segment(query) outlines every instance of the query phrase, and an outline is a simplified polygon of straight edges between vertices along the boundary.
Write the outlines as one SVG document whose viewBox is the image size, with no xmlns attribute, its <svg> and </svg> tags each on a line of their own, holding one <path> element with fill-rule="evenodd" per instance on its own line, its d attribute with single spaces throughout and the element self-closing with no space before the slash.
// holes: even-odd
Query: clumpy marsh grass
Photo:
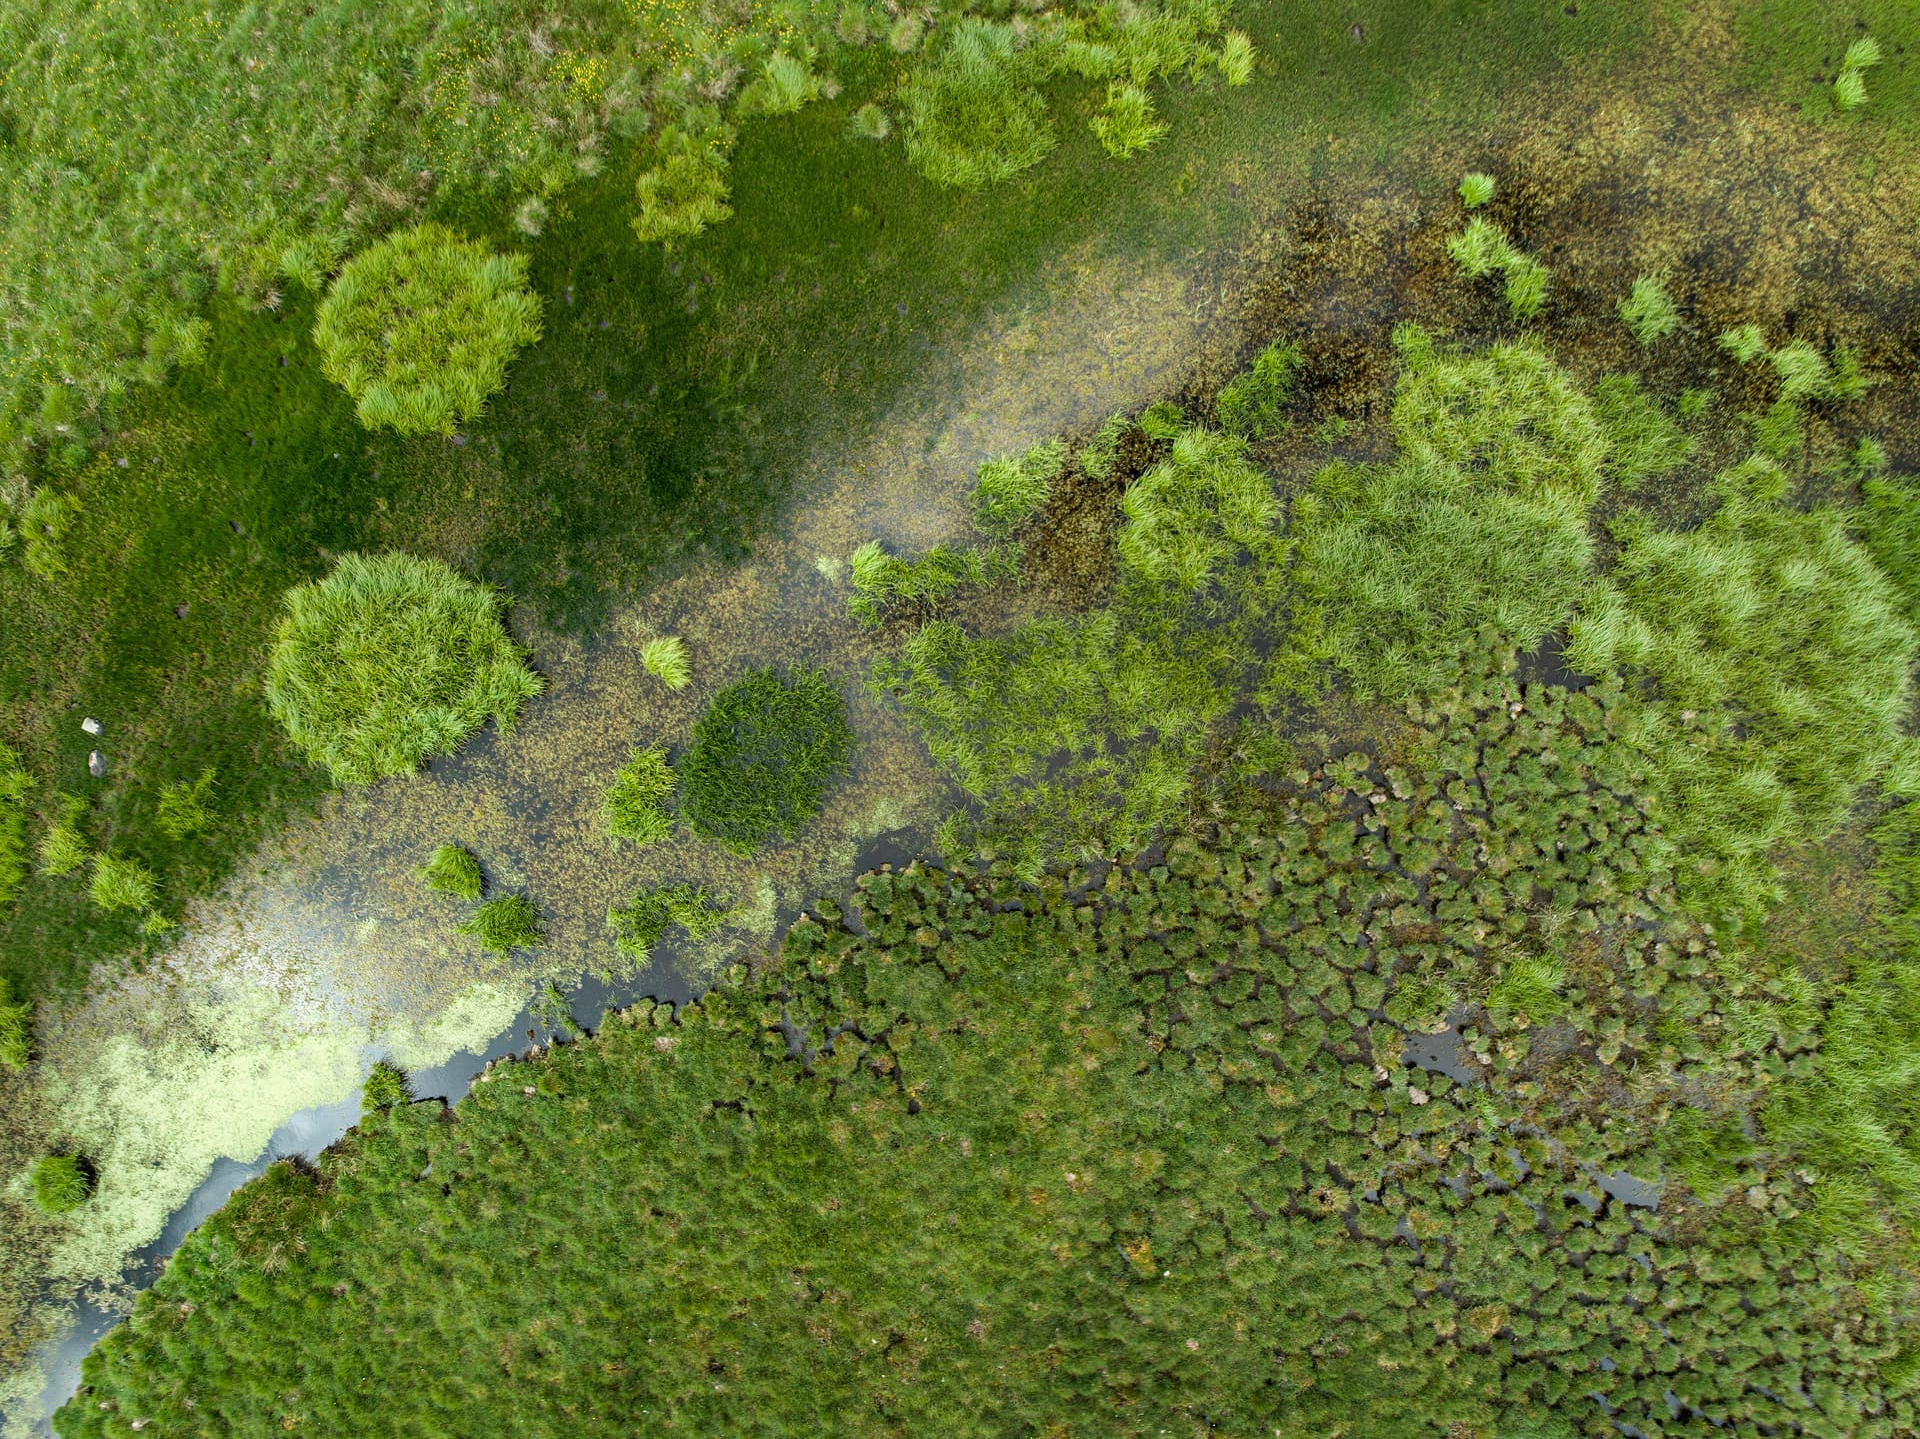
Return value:
<svg viewBox="0 0 1920 1439">
<path fill-rule="evenodd" d="M 324 582 L 290 590 L 268 669 L 267 703 L 297 745 L 341 782 L 360 783 L 414 771 L 431 755 L 450 753 L 491 717 L 503 730 L 511 725 L 522 702 L 540 692 L 541 684 L 501 625 L 502 598 L 434 561 L 395 554 L 344 556 Z"/>
<path fill-rule="evenodd" d="M 818 810 L 829 785 L 843 773 L 854 749 L 854 736 L 846 715 L 846 700 L 823 673 L 806 667 L 755 670 L 718 693 L 701 716 L 681 764 L 682 813 L 693 832 L 745 855 L 776 839 L 791 840 Z"/>
<path fill-rule="evenodd" d="M 616 840 L 624 840 L 637 845 L 653 844 L 670 836 L 673 826 L 672 804 L 680 782 L 662 746 L 634 750 L 609 787 L 603 799 L 602 812 L 608 834 Z"/>
<path fill-rule="evenodd" d="M 691 667 L 685 642 L 679 636 L 662 636 L 649 639 L 642 644 L 640 657 L 642 665 L 647 672 L 671 690 L 677 691 L 685 688 L 691 681 Z"/>
<path fill-rule="evenodd" d="M 445 843 L 438 846 L 426 864 L 417 871 L 419 879 L 431 890 L 470 902 L 481 900 L 486 887 L 485 876 L 479 861 L 470 850 L 457 844 Z"/>
<path fill-rule="evenodd" d="M 533 949 L 541 945 L 545 937 L 544 927 L 538 909 L 530 898 L 523 894 L 507 894 L 483 900 L 468 919 L 457 927 L 457 932 L 475 937 L 484 952 L 506 954 L 517 949 Z"/>
</svg>

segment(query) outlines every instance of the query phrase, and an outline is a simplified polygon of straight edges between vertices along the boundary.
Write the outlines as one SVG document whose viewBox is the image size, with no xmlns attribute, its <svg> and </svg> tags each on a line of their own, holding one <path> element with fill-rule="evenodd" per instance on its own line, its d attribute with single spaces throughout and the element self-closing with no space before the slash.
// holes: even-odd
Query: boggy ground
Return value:
<svg viewBox="0 0 1920 1439">
<path fill-rule="evenodd" d="M 579 648 L 556 630 L 529 632 L 554 688 L 513 738 L 486 742 L 422 780 L 327 803 L 315 824 L 260 859 L 268 880 L 197 918 L 177 969 L 200 983 L 223 970 L 195 956 L 257 953 L 279 931 L 277 982 L 296 975 L 327 1005 L 351 989 L 360 1034 L 367 1016 L 424 1002 L 423 1019 L 449 991 L 501 973 L 449 939 L 450 917 L 404 878 L 422 847 L 459 827 L 507 885 L 524 884 L 553 917 L 552 953 L 562 969 L 605 960 L 604 907 L 642 879 L 701 878 L 756 909 L 760 924 L 844 870 L 860 837 L 925 819 L 932 775 L 901 729 L 855 696 L 856 720 L 867 742 L 853 778 L 807 841 L 750 870 L 676 842 L 658 855 L 613 858 L 593 829 L 599 788 L 631 743 L 685 728 L 707 688 L 750 660 L 825 659 L 853 690 L 872 645 L 843 615 L 843 594 L 820 567 L 875 534 L 910 552 L 957 530 L 971 463 L 1058 430 L 1090 429 L 1106 409 L 1162 392 L 1197 399 L 1276 333 L 1309 341 L 1304 418 L 1341 414 L 1355 429 L 1329 446 L 1299 424 L 1269 458 L 1367 452 L 1384 407 L 1390 325 L 1400 317 L 1439 318 L 1467 338 L 1508 328 L 1498 296 L 1456 280 L 1440 246 L 1460 214 L 1449 184 L 1466 167 L 1488 168 L 1502 184 L 1492 214 L 1555 269 L 1555 292 L 1542 323 L 1553 350 L 1587 372 L 1643 365 L 1610 309 L 1636 274 L 1668 266 L 1694 333 L 1664 342 L 1649 377 L 1676 385 L 1721 362 L 1710 338 L 1722 325 L 1753 320 L 1775 332 L 1859 343 L 1871 369 L 1900 373 L 1913 365 L 1913 252 L 1899 243 L 1912 204 L 1896 163 L 1866 172 L 1874 115 L 1844 130 L 1810 120 L 1786 99 L 1699 84 L 1700 71 L 1731 56 L 1730 30 L 1709 14 L 1643 59 L 1632 92 L 1601 78 L 1564 77 L 1519 120 L 1510 112 L 1477 150 L 1412 142 L 1386 166 L 1347 159 L 1353 147 L 1298 136 L 1292 170 L 1267 176 L 1236 166 L 1240 218 L 1204 254 L 1154 266 L 1116 265 L 1095 250 L 1062 263 L 1054 275 L 1078 275 L 1066 321 L 1053 318 L 1059 287 L 1038 286 L 1035 319 L 989 325 L 990 343 L 962 348 L 967 384 L 929 380 L 925 402 L 878 416 L 882 441 L 817 452 L 830 489 L 788 508 L 785 533 L 741 569 L 697 567 L 623 611 L 613 634 L 684 633 L 693 648 L 698 685 L 678 698 L 644 682 L 625 639 Z M 1071 607 L 1094 596 L 1111 513 L 1097 502 L 1078 506 L 1077 544 L 1041 550 L 1033 604 Z M 1887 441 L 1897 467 L 1915 458 L 1908 388 L 1882 384 L 1849 417 Z M 454 508 L 401 506 L 391 525 L 482 555 L 485 545 L 432 525 Z M 597 562 L 586 551 L 546 572 L 549 584 L 570 590 Z M 54 1241 L 47 1227 L 23 1225 L 17 1257 Z M 1303 178 L 1317 197 L 1307 209 L 1292 203 Z M 287 873 L 320 876 L 317 890 L 285 882 Z"/>
</svg>

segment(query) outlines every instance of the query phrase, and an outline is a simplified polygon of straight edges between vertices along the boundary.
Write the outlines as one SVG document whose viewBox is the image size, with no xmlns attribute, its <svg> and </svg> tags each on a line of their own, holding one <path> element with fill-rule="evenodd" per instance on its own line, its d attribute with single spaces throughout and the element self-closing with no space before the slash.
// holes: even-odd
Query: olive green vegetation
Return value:
<svg viewBox="0 0 1920 1439">
<path fill-rule="evenodd" d="M 47 1155 L 38 1160 L 29 1171 L 29 1184 L 35 1205 L 45 1214 L 57 1216 L 77 1208 L 91 1196 L 92 1179 L 78 1157 L 66 1155 Z"/>
<path fill-rule="evenodd" d="M 544 928 L 537 907 L 525 894 L 497 895 L 481 902 L 467 920 L 457 927 L 457 932 L 476 937 L 483 951 L 505 954 L 515 949 L 536 949 L 544 940 Z"/>
<path fill-rule="evenodd" d="M 343 556 L 326 580 L 289 591 L 267 672 L 267 703 L 297 745 L 341 782 L 360 783 L 414 771 L 431 755 L 451 753 L 491 717 L 502 729 L 509 728 L 522 701 L 541 692 L 541 683 L 502 626 L 503 597 L 434 561 L 395 553 Z"/>
<path fill-rule="evenodd" d="M 12 989 L 4 980 L 0 980 L 0 1067 L 18 1071 L 30 1061 L 33 1050 L 33 1004 L 29 1001 L 16 1001 Z"/>
<path fill-rule="evenodd" d="M 1619 302 L 1618 313 L 1638 344 L 1645 347 L 1673 332 L 1680 323 L 1679 309 L 1658 276 L 1641 276 L 1635 280 L 1628 295 Z"/>
<path fill-rule="evenodd" d="M 21 764 L 18 752 L 0 742 L 0 908 L 12 901 L 27 873 L 27 838 L 29 817 L 28 804 L 35 781 Z"/>
<path fill-rule="evenodd" d="M 79 825 L 87 810 L 86 801 L 77 796 L 57 795 L 56 800 L 56 817 L 45 829 L 37 847 L 37 869 L 42 876 L 65 877 L 85 866 L 91 858 L 91 850 Z"/>
<path fill-rule="evenodd" d="M 678 635 L 650 638 L 642 645 L 640 657 L 644 669 L 671 690 L 677 691 L 685 688 L 691 680 L 691 667 L 684 641 Z"/>
<path fill-rule="evenodd" d="M 879 421 L 897 394 L 1028 283 L 1037 265 L 1094 236 L 1115 257 L 1182 253 L 1241 224 L 1228 157 L 1285 178 L 1305 166 L 1297 136 L 1330 133 L 1377 149 L 1484 119 L 1508 94 L 1573 56 L 1599 66 L 1643 37 L 1643 4 L 1494 13 L 1474 3 L 1433 11 L 1364 0 L 1346 17 L 1304 0 L 1256 0 L 1234 16 L 1258 44 L 1260 77 L 1242 91 L 1207 76 L 1152 91 L 1175 136 L 1124 165 L 1108 161 L 1082 121 L 1101 96 L 1070 75 L 1047 91 L 1060 123 L 1057 153 L 1011 186 L 956 192 L 921 183 L 899 146 L 857 144 L 844 131 L 859 106 L 897 107 L 897 83 L 945 45 L 934 25 L 902 56 L 883 43 L 849 55 L 844 98 L 738 124 L 727 172 L 733 218 L 667 253 L 634 237 L 636 177 L 656 164 L 662 125 L 628 136 L 657 85 L 665 119 L 703 102 L 660 56 L 711 53 L 709 13 L 689 6 L 646 9 L 637 101 L 623 62 L 594 69 L 592 31 L 579 16 L 550 56 L 535 18 L 442 30 L 434 7 L 384 6 L 373 20 L 330 1 L 211 31 L 194 16 L 0 5 L 8 65 L 0 178 L 18 191 L 32 156 L 58 152 L 33 203 L 9 207 L 0 258 L 10 316 L 0 347 L 24 346 L 74 377 L 41 428 L 38 360 L 21 361 L 22 424 L 48 437 L 0 491 L 17 542 L 0 559 L 0 693 L 16 698 L 5 731 L 39 784 L 32 809 L 53 820 L 61 792 L 88 801 L 69 832 L 85 849 L 138 854 L 170 898 L 205 894 L 327 786 L 267 713 L 260 683 L 284 591 L 323 578 L 334 556 L 404 547 L 510 592 L 532 620 L 585 638 L 625 596 L 691 554 L 741 558 L 825 443 Z M 500 251 L 524 247 L 545 330 L 458 446 L 362 428 L 310 342 L 317 292 L 341 251 L 298 253 L 293 241 L 345 227 L 347 249 L 426 218 Z M 76 989 L 97 964 L 148 946 L 136 912 L 95 910 L 68 876 L 32 875 L 0 919 L 0 970 L 26 995 Z M 204 359 L 159 388 L 131 384 L 93 432 L 77 417 L 134 369 L 169 372 L 174 352 L 141 340 L 145 313 L 154 325 L 205 318 Z M 216 768 L 210 828 L 173 842 L 153 822 L 160 794 Z M 767 11 L 734 35 L 744 87 L 782 41 Z M 571 100 L 580 76 L 602 81 L 607 143 L 580 151 L 591 104 Z M 77 720 L 89 712 L 108 722 L 108 776 L 93 780 Z M 301 262 L 314 286 L 273 280 L 279 256 Z M 155 230 L 132 251 L 116 243 L 131 215 Z M 408 155 L 425 153 L 440 187 L 426 195 Z M 422 85 L 446 108 L 394 103 Z M 91 156 L 83 185 L 68 164 L 78 144 Z M 104 294 L 114 319 L 75 319 Z M 1254 50 L 1223 33 L 1223 64 Z M 500 196 L 544 195 L 544 210 Z"/>
<path fill-rule="evenodd" d="M 673 823 L 671 806 L 679 781 L 662 746 L 634 750 L 603 797 L 602 812 L 607 831 L 616 840 L 625 840 L 640 846 L 656 842 L 670 835 Z"/>
<path fill-rule="evenodd" d="M 1068 458 L 1066 444 L 1057 440 L 1038 443 L 1019 456 L 988 460 L 978 468 L 972 498 L 974 525 L 991 540 L 1004 540 L 1033 518 L 1048 500 Z"/>
<path fill-rule="evenodd" d="M 315 314 L 314 337 L 324 374 L 352 396 L 360 422 L 368 428 L 387 426 L 407 435 L 452 434 L 456 424 L 477 417 L 487 397 L 504 386 L 509 361 L 540 336 L 540 300 L 526 289 L 527 261 L 523 255 L 497 255 L 433 222 L 389 235 L 351 259 L 330 284 Z"/>
<path fill-rule="evenodd" d="M 752 671 L 716 694 L 696 724 L 680 766 L 683 816 L 696 835 L 716 840 L 737 854 L 749 855 L 773 840 L 791 840 L 820 809 L 829 786 L 844 772 L 855 745 L 843 695 L 822 672 L 802 665 L 779 671 L 770 668 Z"/>
<path fill-rule="evenodd" d="M 471 902 L 482 899 L 486 886 L 485 876 L 479 861 L 468 849 L 454 843 L 444 843 L 438 846 L 426 864 L 417 871 L 418 876 L 431 890 Z"/>
<path fill-rule="evenodd" d="M 1814 1094 L 1827 1036 L 1758 1038 L 1710 940 L 1675 919 L 1637 755 L 1612 732 L 1627 696 L 1617 684 L 1574 694 L 1495 676 L 1437 702 L 1400 760 L 1350 752 L 1262 783 L 1261 817 L 1120 868 L 1066 872 L 1024 889 L 1003 864 L 967 880 L 918 866 L 864 878 L 848 925 L 830 903 L 788 932 L 780 958 L 675 1012 L 646 1002 L 532 1064 L 497 1067 L 445 1119 L 436 1105 L 381 1109 L 311 1169 L 278 1163 L 192 1234 L 126 1322 L 102 1339 L 54 1428 L 66 1439 L 120 1432 L 132 1417 L 161 1429 L 369 1436 L 630 1432 L 635 1422 L 696 1434 L 1188 1433 L 1197 1412 L 1220 1434 L 1345 1433 L 1363 1413 L 1368 1436 L 1676 1434 L 1711 1421 L 1730 1432 L 1892 1438 L 1916 1424 L 1911 1337 L 1885 1301 L 1897 1268 L 1813 1239 L 1807 1218 L 1844 1176 L 1694 1100 L 1721 1074 L 1774 1073 L 1774 1094 Z M 1408 1062 L 1454 1002 L 1460 1082 Z M 1674 1154 L 1657 1212 L 1606 1195 L 1602 1176 L 1654 1172 Z M 553 1310 L 589 1268 L 591 1301 Z"/>
<path fill-rule="evenodd" d="M 734 911 L 717 903 L 701 888 L 684 882 L 639 892 L 628 904 L 609 907 L 606 920 L 618 948 L 636 969 L 648 963 L 653 949 L 674 924 L 683 927 L 693 941 L 708 938 L 727 923 Z"/>
</svg>

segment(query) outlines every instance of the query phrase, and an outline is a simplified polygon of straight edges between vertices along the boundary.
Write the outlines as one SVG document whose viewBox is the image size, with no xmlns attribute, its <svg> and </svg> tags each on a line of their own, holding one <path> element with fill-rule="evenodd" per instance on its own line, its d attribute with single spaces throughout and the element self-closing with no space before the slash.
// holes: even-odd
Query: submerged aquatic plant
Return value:
<svg viewBox="0 0 1920 1439">
<path fill-rule="evenodd" d="M 325 580 L 289 590 L 268 667 L 267 694 L 270 707 L 297 745 L 341 782 L 362 783 L 413 771 L 430 756 L 452 752 L 491 717 L 503 730 L 512 724 L 521 703 L 543 688 L 502 625 L 503 597 L 483 586 L 467 581 L 440 562 L 392 553 L 376 556 L 345 554 Z"/>
<path fill-rule="evenodd" d="M 843 696 L 821 671 L 798 665 L 782 673 L 772 669 L 754 670 L 716 695 L 698 722 L 681 765 L 683 785 L 682 813 L 694 832 L 744 856 L 777 838 L 791 840 L 820 807 L 829 786 L 845 770 L 855 743 Z"/>
<path fill-rule="evenodd" d="M 1644 347 L 1673 332 L 1680 325 L 1678 308 L 1659 277 L 1643 275 L 1635 280 L 1628 296 L 1619 301 L 1618 314 L 1638 344 Z"/>
<path fill-rule="evenodd" d="M 686 688 L 691 678 L 690 663 L 684 641 L 678 635 L 650 638 L 641 646 L 640 657 L 643 668 L 671 690 L 676 691 Z"/>
<path fill-rule="evenodd" d="M 603 797 L 602 813 L 609 836 L 643 846 L 665 838 L 672 832 L 671 802 L 679 783 L 663 745 L 634 749 Z"/>
<path fill-rule="evenodd" d="M 538 909 L 525 894 L 509 894 L 487 899 L 480 904 L 469 919 L 457 927 L 457 932 L 476 937 L 484 951 L 504 954 L 516 949 L 535 949 L 545 940 L 544 926 Z"/>
<path fill-rule="evenodd" d="M 415 873 L 431 890 L 471 902 L 481 900 L 485 890 L 485 876 L 477 857 L 464 847 L 453 843 L 441 843 L 426 864 Z"/>
<path fill-rule="evenodd" d="M 93 1192 L 93 1177 L 80 1157 L 69 1155 L 47 1155 L 38 1160 L 29 1171 L 29 1183 L 35 1205 L 44 1213 L 53 1216 L 65 1215 L 86 1202 Z"/>
<path fill-rule="evenodd" d="M 507 366 L 518 351 L 540 337 L 540 304 L 526 286 L 527 261 L 522 257 L 495 255 L 437 223 L 425 223 L 390 235 L 348 262 L 334 279 L 315 314 L 314 337 L 326 376 L 353 397 L 360 422 L 369 429 L 387 426 L 409 435 L 451 434 L 457 422 L 478 416 L 487 397 L 504 386 Z"/>
<path fill-rule="evenodd" d="M 156 883 L 150 870 L 138 859 L 103 853 L 93 859 L 89 895 L 93 904 L 104 910 L 142 910 L 150 907 L 155 899 Z"/>
</svg>

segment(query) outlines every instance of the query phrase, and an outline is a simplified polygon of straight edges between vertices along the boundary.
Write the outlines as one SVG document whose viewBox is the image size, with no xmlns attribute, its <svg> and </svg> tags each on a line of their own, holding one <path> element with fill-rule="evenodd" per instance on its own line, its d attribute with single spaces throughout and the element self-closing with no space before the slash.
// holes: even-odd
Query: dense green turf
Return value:
<svg viewBox="0 0 1920 1439">
<path fill-rule="evenodd" d="M 1727 1184 L 1694 1196 L 1671 1169 L 1657 1214 L 1603 1197 L 1601 1175 L 1656 1172 L 1664 1116 L 1692 1134 L 1727 1120 L 1689 1108 L 1714 1079 L 1778 1066 L 1781 1099 L 1821 1093 L 1826 1038 L 1743 1041 L 1751 1011 L 1711 973 L 1721 958 L 1666 910 L 1661 843 L 1636 799 L 1633 761 L 1607 734 L 1618 695 L 1518 688 L 1509 678 L 1446 700 L 1409 756 L 1385 765 L 1353 752 L 1277 785 L 1266 824 L 1172 845 L 1163 861 L 1020 888 L 1001 869 L 970 884 L 921 868 L 864 880 L 857 934 L 826 915 L 792 930 L 781 962 L 729 981 L 677 1016 L 646 1004 L 536 1064 L 495 1070 L 445 1123 L 436 1103 L 373 1112 L 316 1173 L 279 1164 L 193 1234 L 133 1316 L 99 1345 L 56 1429 L 68 1438 L 117 1433 L 134 1417 L 166 1434 L 295 1431 L 318 1435 L 803 1434 L 1184 1434 L 1200 1412 L 1216 1434 L 1373 1436 L 1680 1435 L 1711 1419 L 1738 1434 L 1887 1437 L 1912 1431 L 1912 1344 L 1879 1309 L 1899 1287 L 1862 1244 L 1848 1262 L 1801 1217 L 1845 1179 L 1790 1143 L 1746 1145 Z M 1462 1021 L 1461 1086 L 1403 1061 L 1451 989 Z"/>
<path fill-rule="evenodd" d="M 683 788 L 682 811 L 692 831 L 745 855 L 779 839 L 790 840 L 818 812 L 829 788 L 843 776 L 855 744 L 844 698 L 825 674 L 808 667 L 753 670 L 715 695 L 697 723 L 680 765 Z"/>
</svg>

